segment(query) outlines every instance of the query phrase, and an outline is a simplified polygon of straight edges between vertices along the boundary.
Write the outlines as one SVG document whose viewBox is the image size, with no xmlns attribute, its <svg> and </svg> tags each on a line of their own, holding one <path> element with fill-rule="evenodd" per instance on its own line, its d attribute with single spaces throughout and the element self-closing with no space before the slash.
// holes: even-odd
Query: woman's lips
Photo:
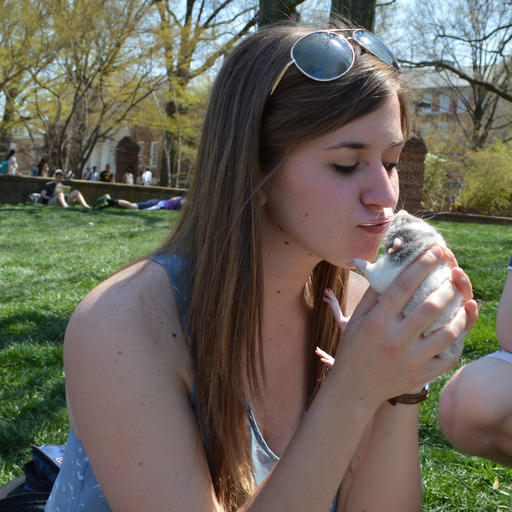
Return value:
<svg viewBox="0 0 512 512">
<path fill-rule="evenodd" d="M 368 233 L 378 235 L 384 235 L 388 229 L 393 217 L 389 216 L 390 217 L 381 217 L 368 222 L 363 223 L 359 224 L 359 227 Z"/>
</svg>

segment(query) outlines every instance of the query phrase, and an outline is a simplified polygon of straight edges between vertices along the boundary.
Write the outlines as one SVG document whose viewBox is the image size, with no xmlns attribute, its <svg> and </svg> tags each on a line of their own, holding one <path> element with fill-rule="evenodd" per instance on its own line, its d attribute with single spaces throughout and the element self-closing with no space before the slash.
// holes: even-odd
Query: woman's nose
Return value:
<svg viewBox="0 0 512 512">
<path fill-rule="evenodd" d="M 396 167 L 390 171 L 381 163 L 372 166 L 371 170 L 368 174 L 368 179 L 365 187 L 362 192 L 362 199 L 363 203 L 376 209 L 389 208 L 395 208 L 398 201 L 399 189 L 398 173 Z"/>
</svg>

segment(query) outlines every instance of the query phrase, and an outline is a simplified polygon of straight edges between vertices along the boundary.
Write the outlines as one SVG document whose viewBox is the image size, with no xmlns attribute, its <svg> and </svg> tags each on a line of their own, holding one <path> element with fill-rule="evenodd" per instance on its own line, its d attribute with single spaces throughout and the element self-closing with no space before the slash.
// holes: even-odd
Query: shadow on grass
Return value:
<svg viewBox="0 0 512 512">
<path fill-rule="evenodd" d="M 27 452 L 31 444 L 37 444 L 40 438 L 41 426 L 48 424 L 48 417 L 65 414 L 66 405 L 65 400 L 65 388 L 64 379 L 54 380 L 50 386 L 46 385 L 43 389 L 39 389 L 37 399 L 23 404 L 16 410 L 16 415 L 8 421 L 0 419 L 0 456 L 6 459 L 19 457 L 21 453 Z M 36 381 L 29 384 L 30 392 L 41 385 Z"/>
<path fill-rule="evenodd" d="M 27 342 L 39 344 L 54 343 L 62 343 L 69 318 L 49 313 L 40 313 L 36 311 L 28 311 L 21 313 L 13 313 L 0 318 L 0 350 L 10 345 L 27 343 Z"/>
<path fill-rule="evenodd" d="M 164 222 L 170 222 L 174 220 L 175 216 L 179 214 L 179 211 L 159 210 L 152 211 L 144 210 L 134 210 L 118 208 L 92 209 L 88 209 L 78 206 L 72 206 L 64 211 L 66 215 L 77 215 L 106 216 L 122 216 L 133 215 L 143 219 L 145 224 L 152 225 Z M 16 212 L 16 214 L 33 215 L 44 213 L 46 211 L 54 212 L 62 209 L 54 206 L 34 205 L 29 206 L 19 205 L 12 205 L 4 206 L 0 203 L 0 211 L 5 212 Z"/>
<path fill-rule="evenodd" d="M 151 211 L 143 210 L 134 210 L 115 208 L 106 208 L 102 210 L 93 210 L 94 215 L 122 216 L 133 215 L 140 219 L 144 219 L 144 224 L 151 226 L 164 222 L 168 222 L 171 223 L 179 212 L 178 211 L 160 210 Z"/>
</svg>

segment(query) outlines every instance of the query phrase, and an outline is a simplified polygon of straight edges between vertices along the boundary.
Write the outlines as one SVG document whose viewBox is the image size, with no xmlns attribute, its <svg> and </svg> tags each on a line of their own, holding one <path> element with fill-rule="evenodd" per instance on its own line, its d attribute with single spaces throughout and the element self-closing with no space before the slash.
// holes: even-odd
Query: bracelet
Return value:
<svg viewBox="0 0 512 512">
<path fill-rule="evenodd" d="M 420 392 L 413 394 L 403 394 L 393 398 L 389 399 L 388 401 L 392 406 L 396 406 L 397 403 L 406 404 L 415 404 L 425 401 L 429 396 L 429 384 L 427 383 Z"/>
</svg>

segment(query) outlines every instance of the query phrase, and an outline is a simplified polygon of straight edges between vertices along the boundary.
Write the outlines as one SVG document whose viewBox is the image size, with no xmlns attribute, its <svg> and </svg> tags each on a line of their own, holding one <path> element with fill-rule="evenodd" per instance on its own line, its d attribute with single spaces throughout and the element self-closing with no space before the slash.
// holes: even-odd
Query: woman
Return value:
<svg viewBox="0 0 512 512">
<path fill-rule="evenodd" d="M 397 163 L 408 129 L 406 93 L 397 63 L 364 51 L 352 32 L 317 32 L 290 54 L 292 45 L 312 30 L 294 27 L 262 29 L 239 44 L 225 61 L 211 93 L 190 197 L 169 240 L 151 256 L 129 266 L 92 291 L 75 311 L 66 333 L 64 358 L 71 429 L 64 464 L 46 510 L 62 510 L 67 502 L 85 506 L 79 510 L 240 511 L 420 510 L 421 498 L 417 434 L 418 406 L 401 403 L 425 398 L 424 384 L 456 365 L 460 353 L 447 361 L 434 357 L 474 324 L 477 315 L 468 277 L 455 267 L 451 279 L 405 319 L 401 311 L 421 281 L 441 258 L 456 266 L 452 253 L 435 246 L 418 258 L 381 300 L 358 275 L 349 272 L 347 262 L 356 257 L 372 260 L 398 199 Z M 466 302 L 448 325 L 425 338 L 420 335 L 460 289 Z M 341 333 L 323 297 L 325 288 L 333 289 L 350 319 L 338 347 Z M 330 372 L 314 354 L 316 345 L 337 358 Z M 372 35 L 362 33 L 381 56 L 387 57 Z M 387 399 L 406 394 L 394 408 Z M 322 66 L 326 74 L 317 79 Z"/>
<path fill-rule="evenodd" d="M 41 158 L 41 159 L 37 165 L 31 172 L 31 176 L 47 177 L 48 166 L 46 158 Z"/>
<path fill-rule="evenodd" d="M 6 173 L 7 175 L 18 176 L 23 176 L 23 175 L 18 169 L 18 164 L 16 156 L 16 151 L 15 149 L 11 149 L 8 154 L 4 162 L 8 162 L 6 164 Z"/>
</svg>

